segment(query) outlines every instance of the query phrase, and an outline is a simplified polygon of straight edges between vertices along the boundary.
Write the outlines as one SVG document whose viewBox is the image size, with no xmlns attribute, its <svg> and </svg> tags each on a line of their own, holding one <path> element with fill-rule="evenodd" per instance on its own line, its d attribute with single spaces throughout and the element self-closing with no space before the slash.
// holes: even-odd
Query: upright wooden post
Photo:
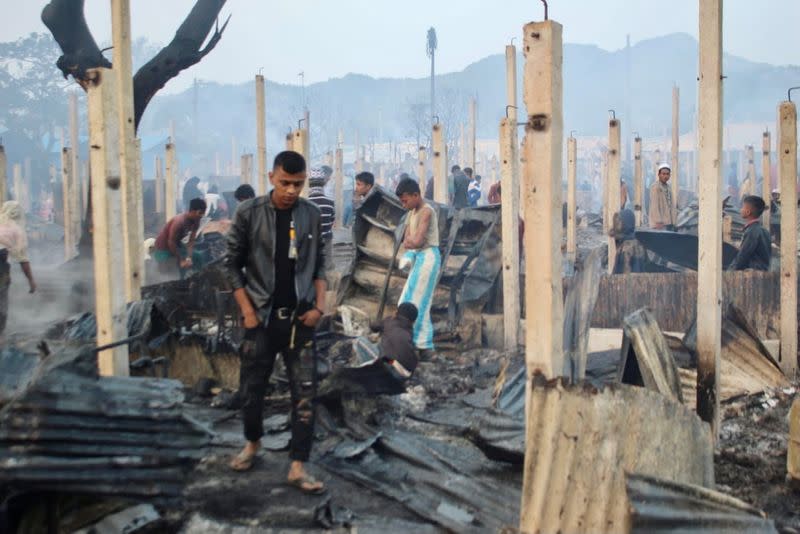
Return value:
<svg viewBox="0 0 800 534">
<path fill-rule="evenodd" d="M 677 213 L 678 200 L 680 188 L 680 174 L 681 176 L 679 149 L 679 110 L 680 92 L 679 88 L 676 84 L 672 90 L 672 132 L 671 155 L 671 179 L 670 181 L 672 193 L 672 207 L 673 213 Z"/>
<path fill-rule="evenodd" d="M 123 255 L 125 278 L 125 293 L 128 302 L 137 301 L 141 299 L 142 271 L 142 247 L 144 231 L 143 227 L 141 175 L 137 172 L 140 168 L 136 146 L 133 92 L 131 41 L 130 30 L 130 0 L 114 0 L 112 4 L 113 72 L 116 78 L 117 101 L 116 112 L 118 114 L 120 173 L 122 204 Z"/>
<path fill-rule="evenodd" d="M 175 147 L 174 143 L 170 140 L 166 145 L 165 166 L 165 206 L 164 210 L 165 216 L 165 220 L 168 221 L 176 215 L 176 192 L 177 186 L 176 182 L 177 166 Z"/>
<path fill-rule="evenodd" d="M 93 231 L 94 269 L 96 300 L 97 345 L 101 346 L 125 339 L 127 335 L 127 324 L 125 270 L 123 262 L 118 261 L 124 256 L 124 240 L 119 238 L 123 231 L 122 193 L 120 189 L 121 161 L 119 156 L 120 132 L 116 80 L 113 71 L 106 69 L 93 69 L 90 73 L 91 80 L 88 89 L 91 173 L 93 178 L 91 186 Z M 98 353 L 98 366 L 101 375 L 125 376 L 129 374 L 127 345 L 125 344 Z"/>
<path fill-rule="evenodd" d="M 714 441 L 718 440 L 720 416 L 719 377 L 721 342 L 722 264 L 722 212 L 720 199 L 722 194 L 722 120 L 723 114 L 722 57 L 722 34 L 723 0 L 699 0 L 699 120 L 698 124 L 700 165 L 698 248 L 697 350 L 698 356 L 697 397 L 697 412 L 702 419 L 710 424 Z"/>
<path fill-rule="evenodd" d="M 621 128 L 619 119 L 613 118 L 609 120 L 609 139 L 608 162 L 607 184 L 608 188 L 608 208 L 607 212 L 609 229 L 613 229 L 613 216 L 620 211 L 621 207 Z M 608 235 L 608 272 L 610 275 L 613 271 L 616 255 L 616 242 L 614 237 Z"/>
<path fill-rule="evenodd" d="M 464 125 L 463 123 L 460 124 L 459 147 L 459 164 L 462 169 L 468 166 L 467 161 L 467 152 L 468 152 L 466 136 Z"/>
<path fill-rule="evenodd" d="M 770 164 L 771 136 L 769 131 L 764 131 L 762 137 L 762 197 L 766 204 L 767 208 L 771 206 L 771 168 Z M 765 228 L 769 230 L 770 226 L 770 220 L 771 210 L 766 209 L 762 217 L 762 223 Z"/>
<path fill-rule="evenodd" d="M 344 226 L 344 189 L 343 154 L 343 150 L 340 145 L 335 151 L 334 171 L 335 189 L 335 224 L 338 229 Z"/>
<path fill-rule="evenodd" d="M 641 137 L 637 135 L 634 139 L 634 211 L 637 228 L 643 225 L 644 190 L 642 160 L 642 141 Z"/>
<path fill-rule="evenodd" d="M 18 202 L 23 209 L 25 209 L 25 204 L 24 195 L 23 172 L 22 165 L 16 162 L 13 166 L 14 199 Z"/>
<path fill-rule="evenodd" d="M 300 128 L 294 131 L 293 150 L 299 153 L 305 158 L 307 166 L 310 167 L 311 163 L 310 156 L 310 145 L 309 132 L 307 128 Z M 301 193 L 301 197 L 308 198 L 310 187 L 304 187 Z M 306 121 L 308 116 L 306 114 Z"/>
<path fill-rule="evenodd" d="M 571 268 L 574 267 L 577 255 L 576 199 L 577 195 L 576 173 L 577 157 L 577 140 L 572 136 L 568 137 L 567 156 L 568 161 L 567 168 L 567 258 Z"/>
<path fill-rule="evenodd" d="M 249 154 L 242 154 L 240 157 L 240 182 L 243 184 L 248 184 L 252 185 L 252 176 L 250 167 L 250 163 Z"/>
<path fill-rule="evenodd" d="M 789 101 L 780 103 L 778 111 L 778 136 L 779 176 L 781 196 L 781 310 L 780 329 L 781 341 L 780 345 L 781 367 L 790 380 L 795 378 L 798 366 L 797 357 L 798 342 L 797 331 L 797 195 L 797 110 L 795 104 Z"/>
<path fill-rule="evenodd" d="M 62 200 L 65 254 L 65 261 L 72 259 L 75 254 L 75 249 L 77 242 L 77 237 L 74 233 L 74 218 L 81 218 L 76 212 L 73 200 L 78 200 L 74 198 L 74 190 L 76 186 L 75 180 L 72 174 L 71 159 L 71 148 L 63 146 L 61 154 L 62 180 Z"/>
<path fill-rule="evenodd" d="M 165 192 L 164 185 L 164 175 L 162 161 L 160 156 L 156 156 L 154 165 L 155 167 L 155 207 L 156 213 L 163 214 L 165 213 L 165 203 L 164 196 Z"/>
<path fill-rule="evenodd" d="M 603 232 L 606 236 L 611 226 L 611 222 L 609 219 L 609 184 L 608 161 L 609 154 L 607 149 L 602 152 L 603 159 L 602 164 L 602 170 L 601 177 L 603 185 L 602 214 Z"/>
<path fill-rule="evenodd" d="M 755 169 L 754 156 L 754 145 L 748 145 L 745 150 L 745 154 L 747 167 L 747 174 L 750 178 L 749 181 L 747 194 L 752 195 L 757 195 L 758 191 L 756 181 L 757 181 L 757 177 Z"/>
<path fill-rule="evenodd" d="M 427 184 L 426 165 L 426 148 L 423 146 L 419 146 L 418 151 L 418 181 L 423 192 L 424 193 Z"/>
<path fill-rule="evenodd" d="M 448 204 L 448 191 L 447 176 L 448 172 L 447 165 L 447 147 L 444 138 L 444 128 L 442 124 L 438 123 L 433 125 L 432 133 L 433 157 L 433 187 L 434 201 L 439 203 Z M 424 181 L 420 183 L 427 185 Z"/>
<path fill-rule="evenodd" d="M 4 147 L 1 143 L 0 145 L 0 203 L 7 201 L 7 160 Z"/>
<path fill-rule="evenodd" d="M 258 170 L 258 190 L 261 195 L 266 194 L 268 188 L 267 177 L 266 135 L 265 95 L 265 81 L 263 75 L 256 75 L 256 116 L 257 138 Z"/>
<path fill-rule="evenodd" d="M 503 283 L 504 347 L 506 351 L 516 351 L 520 343 L 520 293 L 519 289 L 520 279 L 519 221 L 520 205 L 519 162 L 516 118 L 502 118 L 500 124 L 501 186 L 502 195 L 501 210 L 502 229 Z"/>
<path fill-rule="evenodd" d="M 563 344 L 563 310 L 561 240 L 561 190 L 563 127 L 562 94 L 562 65 L 563 61 L 562 26 L 554 21 L 530 22 L 524 28 L 525 71 L 524 76 L 524 101 L 528 116 L 524 146 L 524 193 L 526 229 L 525 236 L 525 250 L 535 252 L 538 261 L 526 261 L 526 364 L 528 376 L 526 391 L 526 422 L 532 417 L 530 401 L 531 376 L 538 371 L 551 378 L 564 375 Z M 523 491 L 521 501 L 520 530 L 524 532 L 537 532 L 539 528 L 541 502 L 535 497 L 533 480 L 535 455 L 531 452 L 525 455 Z M 535 431 L 526 423 L 526 448 L 531 451 L 536 445 L 532 436 Z"/>
<path fill-rule="evenodd" d="M 477 105 L 475 98 L 471 98 L 469 102 L 469 133 L 467 159 L 467 166 L 472 168 L 475 173 L 477 173 L 476 164 L 476 139 Z"/>
<path fill-rule="evenodd" d="M 79 124 L 77 92 L 72 90 L 69 94 L 69 122 L 70 144 L 71 149 L 70 172 L 73 179 L 77 184 L 73 192 L 76 199 L 74 203 L 78 217 L 72 221 L 74 226 L 73 231 L 73 236 L 79 236 L 81 229 L 81 222 L 85 215 L 88 198 L 88 185 L 83 184 L 79 166 Z"/>
<path fill-rule="evenodd" d="M 285 149 L 287 150 L 294 151 L 294 131 L 291 131 L 285 135 Z"/>
</svg>

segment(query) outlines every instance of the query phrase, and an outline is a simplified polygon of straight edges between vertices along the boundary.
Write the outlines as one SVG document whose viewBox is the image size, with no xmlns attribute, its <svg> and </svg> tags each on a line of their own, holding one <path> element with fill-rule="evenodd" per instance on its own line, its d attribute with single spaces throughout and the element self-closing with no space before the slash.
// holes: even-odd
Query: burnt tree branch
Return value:
<svg viewBox="0 0 800 534">
<path fill-rule="evenodd" d="M 201 61 L 219 42 L 230 18 L 220 27 L 218 23 L 218 15 L 227 0 L 198 0 L 177 31 L 171 42 L 146 64 L 139 69 L 133 79 L 135 124 L 137 129 L 144 112 L 152 97 L 171 79 L 187 68 Z M 85 90 L 88 82 L 87 70 L 99 67 L 111 68 L 112 64 L 103 55 L 89 29 L 84 16 L 84 0 L 51 0 L 43 9 L 41 18 L 62 50 L 62 55 L 56 63 L 66 79 L 70 74 Z M 213 33 L 204 48 L 203 44 L 213 28 Z"/>
</svg>

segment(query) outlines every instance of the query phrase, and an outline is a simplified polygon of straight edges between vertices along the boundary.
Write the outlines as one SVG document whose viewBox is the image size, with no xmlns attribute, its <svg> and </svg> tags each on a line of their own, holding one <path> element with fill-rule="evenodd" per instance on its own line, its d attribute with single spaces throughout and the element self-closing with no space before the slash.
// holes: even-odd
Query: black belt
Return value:
<svg viewBox="0 0 800 534">
<path fill-rule="evenodd" d="M 279 308 L 272 308 L 272 316 L 279 320 L 286 320 L 290 319 L 294 310 L 293 308 L 285 307 Z"/>
</svg>

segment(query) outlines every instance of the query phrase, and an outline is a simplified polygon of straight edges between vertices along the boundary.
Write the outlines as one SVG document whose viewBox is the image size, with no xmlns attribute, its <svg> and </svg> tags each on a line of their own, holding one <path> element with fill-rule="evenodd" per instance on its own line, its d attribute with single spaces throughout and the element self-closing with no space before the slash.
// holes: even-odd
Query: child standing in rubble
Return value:
<svg viewBox="0 0 800 534">
<path fill-rule="evenodd" d="M 397 186 L 396 193 L 405 209 L 408 210 L 402 244 L 406 250 L 400 262 L 400 268 L 410 264 L 410 271 L 399 302 L 411 302 L 418 308 L 418 315 L 413 327 L 413 338 L 415 346 L 422 352 L 433 351 L 433 326 L 430 314 L 433 297 L 441 263 L 439 247 L 439 231 L 437 214 L 433 207 L 424 200 L 418 182 L 406 177 Z"/>
</svg>

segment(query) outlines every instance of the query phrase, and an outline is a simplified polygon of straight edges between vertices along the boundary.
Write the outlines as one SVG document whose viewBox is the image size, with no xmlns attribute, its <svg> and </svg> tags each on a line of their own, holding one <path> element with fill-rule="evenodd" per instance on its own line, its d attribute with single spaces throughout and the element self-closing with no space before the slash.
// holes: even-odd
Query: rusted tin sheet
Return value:
<svg viewBox="0 0 800 534">
<path fill-rule="evenodd" d="M 789 386 L 789 382 L 780 369 L 768 350 L 759 339 L 753 327 L 749 324 L 744 315 L 736 306 L 729 305 L 724 314 L 722 324 L 722 338 L 720 374 L 720 399 L 725 400 L 738 395 L 757 393 L 766 389 Z M 696 327 L 692 325 L 683 340 L 683 344 L 691 351 L 696 351 Z M 682 377 L 685 392 L 697 383 L 690 383 L 696 376 L 693 370 L 683 370 Z M 688 396 L 693 400 L 694 395 Z"/>
<path fill-rule="evenodd" d="M 642 386 L 658 392 L 679 402 L 683 402 L 680 377 L 673 355 L 650 309 L 645 308 L 636 311 L 625 318 L 623 325 L 623 340 L 617 376 L 620 383 Z"/>
<path fill-rule="evenodd" d="M 681 273 L 637 273 L 622 275 L 605 275 L 601 277 L 598 299 L 591 326 L 601 328 L 619 328 L 625 316 L 641 308 L 648 307 L 653 311 L 654 317 L 663 330 L 685 332 L 694 320 L 697 306 L 697 274 L 693 272 Z M 725 300 L 734 304 L 743 311 L 748 322 L 753 326 L 762 339 L 775 339 L 779 337 L 779 310 L 780 296 L 779 273 L 751 271 L 723 273 L 723 289 Z"/>
<path fill-rule="evenodd" d="M 581 385 L 565 386 L 559 381 L 547 382 L 541 377 L 533 377 L 526 449 L 526 462 L 532 495 L 526 500 L 533 506 L 523 513 L 532 532 L 627 532 L 630 526 L 625 480 L 626 473 L 644 474 L 682 483 L 713 487 L 713 449 L 709 427 L 686 407 L 664 396 L 644 388 L 622 385 L 599 390 Z"/>
<path fill-rule="evenodd" d="M 684 532 L 725 533 L 736 534 L 745 532 L 750 533 L 776 533 L 774 522 L 766 518 L 763 512 L 731 496 L 697 485 L 679 483 L 648 476 L 630 474 L 627 478 L 627 492 L 630 503 L 631 525 L 630 532 L 643 534 Z"/>
<path fill-rule="evenodd" d="M 457 210 L 444 205 L 432 204 L 438 215 L 442 269 L 432 304 L 432 318 L 437 336 L 453 334 L 465 308 L 486 299 L 495 282 L 501 266 L 501 249 L 498 206 Z M 402 245 L 395 253 L 395 243 L 399 240 L 406 212 L 395 195 L 377 185 L 356 213 L 353 229 L 353 240 L 356 250 L 355 259 L 339 290 L 336 303 L 361 311 L 367 317 L 375 319 L 385 300 L 385 314 L 393 313 L 408 275 L 396 267 L 404 252 Z"/>
</svg>

